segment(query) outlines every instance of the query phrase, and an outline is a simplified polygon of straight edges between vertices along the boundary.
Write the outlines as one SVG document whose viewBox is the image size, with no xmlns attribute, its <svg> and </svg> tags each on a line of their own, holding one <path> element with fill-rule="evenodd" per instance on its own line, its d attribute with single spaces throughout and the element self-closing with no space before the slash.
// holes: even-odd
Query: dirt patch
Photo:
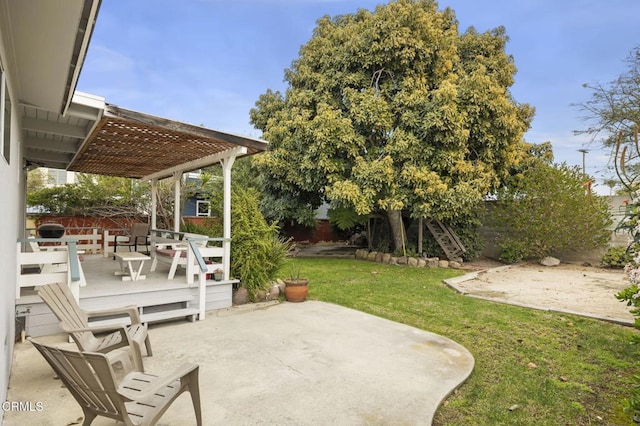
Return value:
<svg viewBox="0 0 640 426">
<path fill-rule="evenodd" d="M 614 295 L 629 285 L 623 271 L 569 264 L 563 264 L 553 267 L 547 267 L 532 263 L 523 263 L 519 265 L 495 267 L 496 265 L 487 264 L 487 268 L 476 267 L 475 272 L 453 280 L 450 284 L 459 291 L 469 295 L 512 304 L 528 306 L 541 309 L 568 312 L 628 324 L 633 323 L 634 319 L 625 303 L 618 301 Z M 471 264 L 469 270 L 474 270 Z"/>
</svg>

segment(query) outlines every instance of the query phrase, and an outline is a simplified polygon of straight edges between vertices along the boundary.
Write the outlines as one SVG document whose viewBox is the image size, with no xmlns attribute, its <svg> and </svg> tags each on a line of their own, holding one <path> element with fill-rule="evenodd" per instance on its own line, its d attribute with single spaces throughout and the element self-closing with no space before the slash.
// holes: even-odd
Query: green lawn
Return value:
<svg viewBox="0 0 640 426">
<path fill-rule="evenodd" d="M 633 373 L 637 375 L 637 348 L 629 343 L 635 330 L 594 320 L 527 309 L 484 301 L 457 294 L 442 283 L 443 279 L 459 275 L 461 271 L 400 267 L 346 259 L 294 259 L 302 274 L 310 279 L 309 298 L 337 304 L 363 311 L 445 336 L 465 346 L 474 356 L 476 363 L 471 377 L 447 399 L 436 415 L 434 425 L 554 425 L 631 424 L 629 416 L 622 412 L 622 402 L 631 387 Z M 282 269 L 282 277 L 287 275 L 288 265 Z"/>
</svg>

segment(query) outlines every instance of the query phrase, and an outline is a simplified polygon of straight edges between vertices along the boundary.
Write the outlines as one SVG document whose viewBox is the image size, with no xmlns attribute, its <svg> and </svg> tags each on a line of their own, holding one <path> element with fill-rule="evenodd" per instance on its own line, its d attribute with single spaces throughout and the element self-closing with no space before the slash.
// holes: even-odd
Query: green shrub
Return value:
<svg viewBox="0 0 640 426">
<path fill-rule="evenodd" d="M 516 263 L 520 261 L 525 257 L 526 251 L 525 243 L 520 241 L 510 239 L 499 242 L 498 247 L 500 252 L 499 259 L 504 262 L 508 264 Z"/>
<path fill-rule="evenodd" d="M 557 255 L 563 251 L 569 250 L 580 251 L 605 246 L 611 237 L 608 227 L 611 223 L 608 203 L 604 198 L 586 191 L 584 184 L 585 177 L 579 169 L 562 164 L 550 165 L 541 163 L 529 168 L 523 174 L 513 177 L 497 195 L 497 204 L 492 217 L 496 227 L 502 232 L 496 244 L 509 250 L 504 256 L 512 259 L 517 257 L 541 259 L 546 256 Z"/>
<path fill-rule="evenodd" d="M 220 220 L 216 218 L 207 218 L 202 225 L 200 225 L 190 222 L 186 222 L 182 224 L 180 228 L 181 232 L 193 233 L 206 235 L 212 238 L 219 237 L 223 237 L 223 226 Z"/>
<path fill-rule="evenodd" d="M 633 252 L 625 247 L 621 246 L 617 246 L 615 247 L 611 247 L 607 250 L 603 256 L 601 261 L 602 265 L 606 267 L 617 268 L 624 268 L 628 263 L 632 262 L 633 258 Z"/>
<path fill-rule="evenodd" d="M 252 189 L 234 189 L 232 195 L 232 202 L 233 208 L 231 218 L 232 232 L 231 255 L 231 273 L 240 280 L 243 286 L 248 290 L 249 298 L 256 301 L 258 291 L 268 291 L 270 282 L 275 278 L 276 272 L 282 267 L 288 248 L 288 243 L 282 240 L 278 235 L 278 227 L 274 224 L 268 225 L 259 209 L 257 192 Z"/>
</svg>

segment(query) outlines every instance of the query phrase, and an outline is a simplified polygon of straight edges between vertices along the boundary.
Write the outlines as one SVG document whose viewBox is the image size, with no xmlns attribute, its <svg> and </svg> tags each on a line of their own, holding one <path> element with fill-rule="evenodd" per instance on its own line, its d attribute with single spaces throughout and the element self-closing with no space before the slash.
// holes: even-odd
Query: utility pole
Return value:
<svg viewBox="0 0 640 426">
<path fill-rule="evenodd" d="M 577 150 L 582 153 L 582 166 L 583 176 L 587 177 L 586 176 L 586 154 L 590 151 L 587 149 L 582 148 L 582 149 Z"/>
<path fill-rule="evenodd" d="M 587 190 L 588 195 L 591 196 L 592 193 L 591 190 L 592 181 L 589 179 L 587 179 L 586 168 L 586 154 L 590 151 L 587 149 L 584 148 L 577 150 L 582 153 L 582 163 L 583 179 L 585 179 L 585 181 L 583 184 Z"/>
</svg>

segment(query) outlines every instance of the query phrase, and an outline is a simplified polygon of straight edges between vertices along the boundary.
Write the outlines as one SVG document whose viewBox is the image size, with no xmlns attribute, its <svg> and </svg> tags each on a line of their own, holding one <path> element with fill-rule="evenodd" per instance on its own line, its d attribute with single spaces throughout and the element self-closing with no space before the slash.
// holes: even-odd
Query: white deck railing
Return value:
<svg viewBox="0 0 640 426">
<path fill-rule="evenodd" d="M 107 257 L 112 251 L 110 243 L 126 229 L 119 230 L 115 229 L 105 230 L 100 234 L 100 228 L 67 228 L 66 230 L 80 230 L 91 229 L 90 233 L 70 234 L 61 239 L 43 238 L 28 238 L 19 240 L 17 246 L 17 297 L 20 298 L 20 288 L 42 285 L 57 282 L 68 283 L 75 297 L 79 299 L 79 286 L 85 286 L 86 282 L 78 256 L 78 251 L 102 252 Z M 193 234 L 159 229 L 153 229 L 150 233 L 151 245 L 155 242 L 179 242 L 188 246 L 186 263 L 188 284 L 193 283 L 196 275 L 198 279 L 199 295 L 199 319 L 205 319 L 207 276 L 220 267 L 223 271 L 223 281 L 234 282 L 238 280 L 230 280 L 230 263 L 223 253 L 230 253 L 231 238 L 193 237 Z M 219 243 L 221 247 L 204 247 L 202 241 Z"/>
<path fill-rule="evenodd" d="M 65 227 L 65 234 L 64 238 L 69 241 L 75 241 L 77 249 L 89 254 L 94 253 L 98 253 L 103 249 L 102 238 L 102 228 L 98 227 Z M 26 235 L 33 237 L 35 237 L 37 233 L 37 228 L 26 228 Z"/>
<path fill-rule="evenodd" d="M 21 288 L 30 287 L 54 283 L 67 283 L 75 297 L 79 299 L 79 287 L 87 284 L 79 259 L 77 240 L 66 238 L 55 239 L 47 238 L 28 238 L 17 240 L 17 267 L 16 298 L 20 297 Z M 50 245 L 40 246 L 39 243 L 47 243 Z"/>
<path fill-rule="evenodd" d="M 197 265 L 198 272 L 199 294 L 199 320 L 205 319 L 206 293 L 206 283 L 207 275 L 212 273 L 218 268 L 222 266 L 224 273 L 223 280 L 229 280 L 229 269 L 224 267 L 230 263 L 224 261 L 224 244 L 230 244 L 230 239 L 224 238 L 188 238 L 189 251 L 187 257 L 193 256 L 193 260 L 188 261 Z M 197 244 L 203 241 L 222 242 L 223 247 L 203 247 Z M 204 258 L 222 258 L 222 263 L 205 262 Z"/>
</svg>

